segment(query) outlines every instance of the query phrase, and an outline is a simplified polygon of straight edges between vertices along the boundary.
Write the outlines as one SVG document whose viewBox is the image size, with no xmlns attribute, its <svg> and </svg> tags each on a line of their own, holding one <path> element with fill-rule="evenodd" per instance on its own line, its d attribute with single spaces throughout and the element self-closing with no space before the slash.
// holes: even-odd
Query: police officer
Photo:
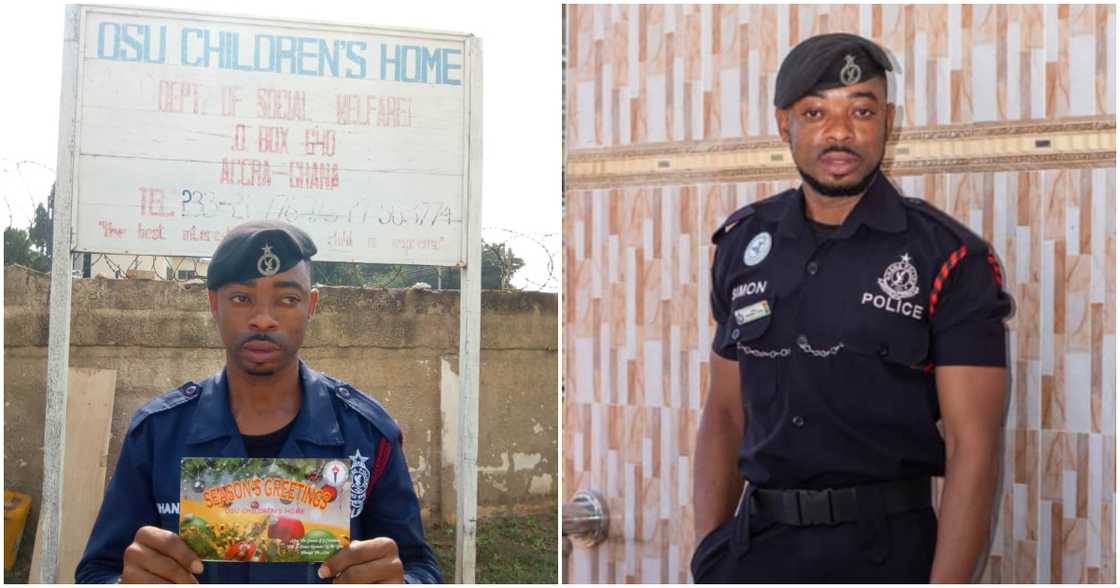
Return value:
<svg viewBox="0 0 1120 588">
<path fill-rule="evenodd" d="M 189 382 L 148 402 L 131 419 L 114 474 L 75 577 L 79 582 L 178 583 L 211 582 L 225 583 L 330 581 L 352 583 L 393 582 L 435 583 L 441 580 L 440 570 L 423 536 L 418 503 L 402 449 L 400 429 L 379 403 L 343 382 L 313 370 L 297 357 L 308 324 L 320 295 L 311 285 L 310 260 L 317 248 L 305 231 L 284 222 L 262 221 L 242 224 L 229 231 L 212 256 L 207 282 L 210 307 L 226 350 L 226 368 L 197 383 Z M 327 457 L 348 460 L 354 473 L 351 506 L 351 543 L 322 564 L 202 562 L 177 535 L 181 457 Z"/>
<path fill-rule="evenodd" d="M 892 65 L 880 46 L 852 34 L 828 34 L 807 39 L 791 50 L 778 72 L 774 102 L 777 125 L 803 180 L 800 188 L 783 192 L 734 212 L 715 233 L 710 302 L 717 325 L 712 346 L 710 389 L 698 433 L 694 478 L 695 531 L 700 540 L 691 562 L 693 578 L 701 582 L 969 582 L 987 540 L 998 467 L 998 441 L 1005 401 L 1005 319 L 1011 310 L 998 263 L 988 245 L 970 230 L 923 200 L 902 197 L 879 169 L 896 111 L 888 99 L 886 73 Z M 946 477 L 937 520 L 931 505 L 930 477 Z"/>
</svg>

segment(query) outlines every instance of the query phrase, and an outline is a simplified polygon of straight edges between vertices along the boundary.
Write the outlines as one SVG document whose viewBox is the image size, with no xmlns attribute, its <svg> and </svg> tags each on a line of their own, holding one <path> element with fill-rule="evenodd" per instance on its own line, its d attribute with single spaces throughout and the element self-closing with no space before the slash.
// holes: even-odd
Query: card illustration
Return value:
<svg viewBox="0 0 1120 588">
<path fill-rule="evenodd" d="M 351 478 L 348 464 L 339 459 L 229 458 L 182 458 L 180 477 L 180 536 L 203 561 L 282 562 L 315 562 L 325 560 L 349 543 Z"/>
</svg>

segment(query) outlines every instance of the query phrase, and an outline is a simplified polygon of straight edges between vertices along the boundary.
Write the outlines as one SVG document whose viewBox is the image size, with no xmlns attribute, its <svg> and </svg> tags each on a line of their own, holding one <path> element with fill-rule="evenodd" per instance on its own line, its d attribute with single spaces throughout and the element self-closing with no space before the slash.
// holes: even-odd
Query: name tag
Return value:
<svg viewBox="0 0 1120 588">
<path fill-rule="evenodd" d="M 769 305 L 766 300 L 762 300 L 737 310 L 734 313 L 736 321 L 738 325 L 743 325 L 752 321 L 762 318 L 771 314 Z"/>
</svg>

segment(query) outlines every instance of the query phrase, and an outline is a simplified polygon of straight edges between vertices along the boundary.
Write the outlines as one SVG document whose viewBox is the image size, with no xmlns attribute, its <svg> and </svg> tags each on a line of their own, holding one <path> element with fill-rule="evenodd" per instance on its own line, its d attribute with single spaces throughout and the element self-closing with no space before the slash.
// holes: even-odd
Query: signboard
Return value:
<svg viewBox="0 0 1120 588">
<path fill-rule="evenodd" d="M 319 247 L 318 260 L 464 266 L 465 218 L 467 212 L 471 91 L 470 36 L 132 9 L 86 6 L 81 12 L 76 100 L 73 250 L 89 252 L 208 257 L 229 228 L 250 219 L 282 219 L 307 229 Z"/>
</svg>

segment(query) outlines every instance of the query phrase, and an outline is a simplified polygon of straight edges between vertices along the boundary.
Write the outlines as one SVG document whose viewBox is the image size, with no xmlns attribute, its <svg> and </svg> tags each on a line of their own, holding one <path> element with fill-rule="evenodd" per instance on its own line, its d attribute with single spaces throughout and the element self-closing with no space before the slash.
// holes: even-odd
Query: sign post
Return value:
<svg viewBox="0 0 1120 588">
<path fill-rule="evenodd" d="M 458 267 L 462 273 L 460 297 L 460 385 L 456 579 L 474 581 L 477 460 L 481 242 L 481 42 L 470 35 L 117 7 L 67 6 L 54 230 L 42 519 L 42 582 L 56 579 L 68 360 L 72 252 L 138 255 L 209 257 L 229 228 L 252 219 L 279 219 L 298 225 L 311 235 L 319 249 L 316 260 Z"/>
<path fill-rule="evenodd" d="M 56 583 L 62 518 L 63 470 L 67 409 L 71 296 L 72 292 L 71 215 L 76 145 L 76 106 L 78 74 L 79 15 L 76 7 L 68 6 L 65 13 L 64 30 L 63 70 L 61 89 L 57 177 L 54 199 L 51 282 L 49 300 L 49 325 L 47 371 L 47 392 L 44 433 L 44 463 L 41 505 L 37 536 L 42 545 L 40 581 L 49 584 Z"/>
<path fill-rule="evenodd" d="M 481 247 L 481 197 L 472 197 L 466 214 L 468 221 L 464 237 L 468 260 L 474 260 L 461 270 L 460 293 L 460 345 L 459 368 L 460 377 L 459 422 L 459 435 L 456 473 L 457 479 L 456 555 L 455 582 L 462 584 L 475 584 L 475 568 L 477 521 L 477 476 L 480 343 Z M 475 82 L 467 105 L 471 140 L 466 187 L 470 195 L 481 195 L 481 120 L 482 106 L 481 83 L 481 41 L 473 37 L 469 41 L 468 59 L 471 77 Z"/>
</svg>

